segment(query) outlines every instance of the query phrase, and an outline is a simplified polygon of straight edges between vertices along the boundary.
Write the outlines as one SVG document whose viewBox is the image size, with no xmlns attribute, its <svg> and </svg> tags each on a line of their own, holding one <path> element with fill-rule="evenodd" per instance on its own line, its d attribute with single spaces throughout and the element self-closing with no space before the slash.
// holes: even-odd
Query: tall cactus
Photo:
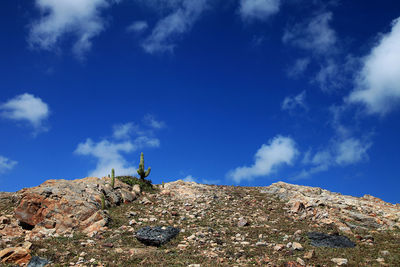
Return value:
<svg viewBox="0 0 400 267">
<path fill-rule="evenodd" d="M 139 165 L 139 169 L 138 167 L 137 172 L 140 176 L 140 179 L 144 180 L 145 178 L 149 176 L 151 169 L 151 167 L 148 168 L 146 172 L 144 169 L 144 156 L 142 151 Z"/>
<path fill-rule="evenodd" d="M 111 174 L 111 187 L 114 188 L 115 182 L 115 172 L 113 168 L 112 167 Z"/>
</svg>

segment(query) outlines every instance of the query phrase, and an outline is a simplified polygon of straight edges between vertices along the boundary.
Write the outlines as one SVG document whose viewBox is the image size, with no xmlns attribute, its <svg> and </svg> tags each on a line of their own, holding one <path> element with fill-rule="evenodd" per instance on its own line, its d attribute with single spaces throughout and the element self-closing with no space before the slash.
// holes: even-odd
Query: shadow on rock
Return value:
<svg viewBox="0 0 400 267">
<path fill-rule="evenodd" d="M 341 248 L 350 248 L 355 247 L 355 243 L 351 241 L 348 237 L 344 236 L 341 236 L 337 234 L 330 235 L 328 234 L 317 232 L 310 232 L 309 234 L 308 232 L 308 237 L 311 241 L 311 245 L 316 247 L 320 247 Z"/>
</svg>

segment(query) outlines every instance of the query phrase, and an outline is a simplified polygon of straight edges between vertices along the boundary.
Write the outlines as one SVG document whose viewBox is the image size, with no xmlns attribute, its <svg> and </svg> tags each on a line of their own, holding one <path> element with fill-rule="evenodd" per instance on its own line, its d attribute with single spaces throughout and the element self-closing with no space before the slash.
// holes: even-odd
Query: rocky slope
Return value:
<svg viewBox="0 0 400 267">
<path fill-rule="evenodd" d="M 50 261 L 49 266 L 216 266 L 250 266 L 254 265 L 271 266 L 400 266 L 400 204 L 393 205 L 371 196 L 357 198 L 330 192 L 322 189 L 295 185 L 279 182 L 267 187 L 249 187 L 215 186 L 179 181 L 167 183 L 153 194 L 141 193 L 138 187 L 133 188 L 117 180 L 115 189 L 111 189 L 109 178 L 86 178 L 69 181 L 65 180 L 50 180 L 37 187 L 24 189 L 14 193 L 0 193 L 0 261 L 25 265 L 34 258 Z M 144 226 L 172 226 L 180 229 L 179 235 L 168 243 L 159 247 L 146 246 L 135 238 L 135 233 Z M 316 236 L 341 237 L 356 246 L 347 248 L 317 247 L 310 239 L 310 232 L 319 232 Z M 101 194 L 105 196 L 107 210 L 101 210 Z"/>
</svg>

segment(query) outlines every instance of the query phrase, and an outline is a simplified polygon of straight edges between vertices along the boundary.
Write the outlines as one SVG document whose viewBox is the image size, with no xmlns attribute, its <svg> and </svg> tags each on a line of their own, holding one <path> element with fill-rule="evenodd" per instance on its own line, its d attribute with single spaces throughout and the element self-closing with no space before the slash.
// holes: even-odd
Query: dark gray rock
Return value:
<svg viewBox="0 0 400 267">
<path fill-rule="evenodd" d="M 38 257 L 39 256 L 33 256 L 27 266 L 28 267 L 43 267 L 48 264 L 49 264 L 49 260 L 48 262 L 46 259 Z"/>
<path fill-rule="evenodd" d="M 308 232 L 308 237 L 311 241 L 311 245 L 313 246 L 320 247 L 341 248 L 348 248 L 355 247 L 355 243 L 351 241 L 348 237 L 344 236 L 341 236 L 337 234 L 330 235 L 328 234 L 317 232 L 310 232 L 309 234 Z"/>
<path fill-rule="evenodd" d="M 170 226 L 166 227 L 156 226 L 158 227 L 151 227 L 147 226 L 140 229 L 136 232 L 136 238 L 141 242 L 146 245 L 155 246 L 160 246 L 168 242 L 173 238 L 180 232 L 180 228 L 175 228 Z"/>
</svg>

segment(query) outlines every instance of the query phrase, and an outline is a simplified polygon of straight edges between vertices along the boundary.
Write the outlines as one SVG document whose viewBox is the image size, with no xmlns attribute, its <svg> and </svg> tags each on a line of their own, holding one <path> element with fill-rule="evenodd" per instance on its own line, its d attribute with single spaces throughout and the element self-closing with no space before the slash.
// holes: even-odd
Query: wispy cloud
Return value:
<svg viewBox="0 0 400 267">
<path fill-rule="evenodd" d="M 290 112 L 294 110 L 299 108 L 302 109 L 307 110 L 308 108 L 305 102 L 306 95 L 306 91 L 304 89 L 302 92 L 295 96 L 287 96 L 283 101 L 281 106 L 282 110 L 285 110 Z"/>
<path fill-rule="evenodd" d="M 30 94 L 26 93 L 17 96 L 2 104 L 0 104 L 0 115 L 4 118 L 16 121 L 22 121 L 27 122 L 34 128 L 36 133 L 47 129 L 43 125 L 44 122 L 48 117 L 50 113 L 48 105 L 40 98 Z"/>
<path fill-rule="evenodd" d="M 82 58 L 86 52 L 90 50 L 92 45 L 92 39 L 98 35 L 104 30 L 106 24 L 105 19 L 101 17 L 101 12 L 109 7 L 114 3 L 119 1 L 105 0 L 35 0 L 36 7 L 41 11 L 41 18 L 31 24 L 30 33 L 28 40 L 29 44 L 34 47 L 46 50 L 56 50 L 61 41 L 67 35 L 73 35 L 76 39 L 72 48 L 73 52 L 77 57 Z"/>
<path fill-rule="evenodd" d="M 143 32 L 149 27 L 147 22 L 145 21 L 136 21 L 127 27 L 127 31 L 130 32 L 140 33 Z"/>
<path fill-rule="evenodd" d="M 281 0 L 241 0 L 239 10 L 241 16 L 243 20 L 248 21 L 258 20 L 262 21 L 266 20 L 273 15 L 279 12 L 281 3 Z"/>
<path fill-rule="evenodd" d="M 281 136 L 277 136 L 270 140 L 267 144 L 263 144 L 260 149 L 256 152 L 255 157 L 255 161 L 252 166 L 247 166 L 239 167 L 229 172 L 227 176 L 232 179 L 237 183 L 239 183 L 244 180 L 251 180 L 255 177 L 266 176 L 276 171 L 279 166 L 284 165 L 291 165 L 298 153 L 295 142 L 290 138 Z"/>
<path fill-rule="evenodd" d="M 166 126 L 165 122 L 157 120 L 156 119 L 153 115 L 148 114 L 146 115 L 145 115 L 143 120 L 146 125 L 154 129 L 160 129 L 166 127 Z"/>
<path fill-rule="evenodd" d="M 299 23 L 287 28 L 284 34 L 282 39 L 284 43 L 293 45 L 306 50 L 312 51 L 313 53 L 320 54 L 332 53 L 336 49 L 335 46 L 337 39 L 336 33 L 331 27 L 329 23 L 332 19 L 332 12 L 325 12 L 316 15 L 307 22 L 305 23 Z"/>
<path fill-rule="evenodd" d="M 140 127 L 131 122 L 124 124 L 119 124 L 113 127 L 113 133 L 111 137 L 103 139 L 98 142 L 94 142 L 90 137 L 85 142 L 79 143 L 74 153 L 80 155 L 93 157 L 97 160 L 96 167 L 89 172 L 89 176 L 101 177 L 105 176 L 110 172 L 111 168 L 115 169 L 117 175 L 133 175 L 136 171 L 136 167 L 130 162 L 126 160 L 124 154 L 128 154 L 144 148 L 156 148 L 160 146 L 160 140 L 157 138 L 152 136 L 153 134 L 151 130 L 136 130 Z"/>
<path fill-rule="evenodd" d="M 376 45 L 372 50 L 369 55 L 364 58 L 363 63 L 363 67 L 359 73 L 355 83 L 356 87 L 347 99 L 348 103 L 360 103 L 364 105 L 369 114 L 375 114 L 384 115 L 395 109 L 400 103 L 400 17 L 392 22 L 392 28 L 390 32 L 382 35 Z"/>
<path fill-rule="evenodd" d="M 180 1 L 176 1 L 176 6 L 170 14 L 158 21 L 151 34 L 146 38 L 142 44 L 144 50 L 149 53 L 172 52 L 176 44 L 176 42 L 182 35 L 190 30 L 195 22 L 199 19 L 201 15 L 207 6 L 207 0 L 184 0 Z"/>
<path fill-rule="evenodd" d="M 287 71 L 289 77 L 296 78 L 298 77 L 305 72 L 310 63 L 310 58 L 301 58 L 296 60 L 293 66 L 288 69 L 288 73 Z"/>
<path fill-rule="evenodd" d="M 9 159 L 5 157 L 0 155 L 0 174 L 1 174 L 12 169 L 17 165 L 17 161 L 14 161 Z"/>
<path fill-rule="evenodd" d="M 312 175 L 321 172 L 329 170 L 330 168 L 339 166 L 341 167 L 367 161 L 369 157 L 367 153 L 372 145 L 372 143 L 366 138 L 363 140 L 352 137 L 348 138 L 335 140 L 325 149 L 319 150 L 313 156 L 311 151 L 306 152 L 303 158 L 302 163 L 308 167 L 304 169 L 297 175 L 292 179 L 301 179 L 308 178 Z"/>
</svg>

